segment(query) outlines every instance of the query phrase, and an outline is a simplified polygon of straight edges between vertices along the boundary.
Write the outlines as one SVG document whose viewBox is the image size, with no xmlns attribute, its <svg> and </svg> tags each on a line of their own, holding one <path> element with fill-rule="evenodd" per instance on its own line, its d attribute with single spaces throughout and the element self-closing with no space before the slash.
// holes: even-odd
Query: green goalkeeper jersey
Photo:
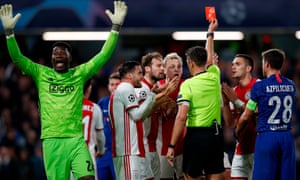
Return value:
<svg viewBox="0 0 300 180">
<path fill-rule="evenodd" d="M 86 81 L 98 72 L 100 68 L 104 65 L 111 56 L 116 45 L 118 37 L 118 33 L 111 32 L 101 51 L 97 54 L 89 61 L 74 68 L 70 68 L 68 72 L 64 73 L 58 73 L 53 69 L 36 63 L 24 56 L 21 53 L 14 37 L 8 38 L 7 42 L 9 53 L 14 63 L 21 69 L 23 73 L 32 77 L 36 84 L 39 96 L 39 105 L 41 124 L 41 138 L 62 137 L 69 137 L 82 136 L 82 114 L 83 92 L 83 88 Z"/>
</svg>

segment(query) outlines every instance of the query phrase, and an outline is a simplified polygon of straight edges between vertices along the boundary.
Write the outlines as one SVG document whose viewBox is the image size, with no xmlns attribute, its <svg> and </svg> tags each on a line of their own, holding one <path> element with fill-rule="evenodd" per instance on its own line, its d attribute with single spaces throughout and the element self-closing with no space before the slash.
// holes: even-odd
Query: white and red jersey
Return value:
<svg viewBox="0 0 300 180">
<path fill-rule="evenodd" d="M 114 93 L 110 96 L 109 109 L 109 115 L 111 119 L 112 127 L 113 138 L 112 147 L 112 152 L 114 157 L 120 156 L 131 155 L 137 155 L 145 158 L 145 151 L 143 141 L 144 132 L 142 119 L 138 120 L 133 120 L 128 111 L 132 108 L 139 107 L 139 103 L 136 95 L 135 90 L 132 84 L 125 82 L 121 82 L 118 86 Z"/>
<path fill-rule="evenodd" d="M 96 138 L 96 131 L 104 130 L 103 129 L 103 125 L 102 112 L 99 106 L 93 102 L 85 98 L 84 97 L 83 103 L 83 107 L 82 116 L 83 114 L 82 122 L 84 137 L 86 143 L 90 150 L 93 155 L 93 158 L 95 158 L 95 154 Z"/>
<path fill-rule="evenodd" d="M 256 138 L 256 124 L 255 120 L 250 120 L 252 121 L 248 121 L 247 126 L 243 130 L 239 137 L 239 141 L 237 143 L 236 147 L 236 151 L 235 153 L 240 155 L 254 153 L 255 142 Z M 252 78 L 249 84 L 245 86 L 236 85 L 238 86 L 234 87 L 234 91 L 238 98 L 246 104 L 247 104 L 248 101 L 250 97 L 250 93 L 251 89 L 255 82 L 259 81 L 260 80 L 256 78 Z"/>
<path fill-rule="evenodd" d="M 159 134 L 158 136 L 159 146 L 161 149 L 161 150 L 160 154 L 164 156 L 167 154 L 168 146 L 170 143 L 171 138 L 176 116 L 172 117 L 168 117 L 164 114 L 167 114 L 161 108 L 161 118 L 160 116 L 161 121 L 159 123 Z M 182 135 L 176 145 L 175 150 L 175 155 L 182 154 L 183 142 L 184 135 L 185 133 L 183 131 Z M 176 102 L 177 101 L 177 97 L 179 92 L 181 83 L 185 80 L 181 79 L 179 82 L 179 84 L 175 90 L 171 93 L 168 96 Z M 165 80 L 160 80 L 159 83 L 160 85 L 164 85 L 165 84 Z"/>
<path fill-rule="evenodd" d="M 158 132 L 158 116 L 156 112 L 150 114 L 143 120 L 144 134 L 144 140 L 145 150 L 148 152 L 156 152 L 156 143 Z M 135 88 L 135 90 L 139 103 L 141 103 L 151 94 L 151 90 L 153 86 L 153 85 L 148 82 L 143 78 L 142 81 L 142 87 L 140 88 Z"/>
</svg>

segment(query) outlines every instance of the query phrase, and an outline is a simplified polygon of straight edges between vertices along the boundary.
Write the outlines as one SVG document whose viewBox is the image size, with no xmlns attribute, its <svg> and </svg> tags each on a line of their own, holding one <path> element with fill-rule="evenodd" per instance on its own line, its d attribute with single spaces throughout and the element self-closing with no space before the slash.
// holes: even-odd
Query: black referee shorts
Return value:
<svg viewBox="0 0 300 180">
<path fill-rule="evenodd" d="M 183 156 L 183 172 L 194 178 L 204 175 L 221 173 L 225 171 L 224 166 L 223 160 L 224 156 L 224 141 L 223 132 L 222 128 L 218 127 L 209 127 L 205 128 L 197 127 L 188 127 L 186 135 L 184 139 Z"/>
</svg>

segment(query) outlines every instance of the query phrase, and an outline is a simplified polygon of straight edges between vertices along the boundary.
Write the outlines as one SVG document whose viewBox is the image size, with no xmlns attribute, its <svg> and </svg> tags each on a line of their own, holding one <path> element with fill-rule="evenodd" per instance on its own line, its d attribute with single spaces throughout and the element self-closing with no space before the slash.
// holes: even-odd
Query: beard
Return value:
<svg viewBox="0 0 300 180">
<path fill-rule="evenodd" d="M 160 74 L 157 76 L 151 76 L 151 79 L 155 81 L 156 82 L 165 78 L 165 75 L 160 75 Z"/>
</svg>

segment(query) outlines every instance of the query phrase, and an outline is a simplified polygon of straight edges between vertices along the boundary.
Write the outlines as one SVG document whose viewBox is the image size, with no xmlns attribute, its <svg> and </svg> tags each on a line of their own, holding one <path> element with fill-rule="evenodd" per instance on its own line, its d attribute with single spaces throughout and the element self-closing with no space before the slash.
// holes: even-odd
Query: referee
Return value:
<svg viewBox="0 0 300 180">
<path fill-rule="evenodd" d="M 223 173 L 224 169 L 223 158 L 224 154 L 223 147 L 223 133 L 220 127 L 221 121 L 221 98 L 220 75 L 220 69 L 213 61 L 213 34 L 218 25 L 217 19 L 210 22 L 208 29 L 206 47 L 195 46 L 190 48 L 186 51 L 187 63 L 189 70 L 192 75 L 193 76 L 182 83 L 177 100 L 179 110 L 178 111 L 173 129 L 172 136 L 169 146 L 167 157 L 170 164 L 173 165 L 174 154 L 174 150 L 176 143 L 185 127 L 186 125 L 187 129 L 184 140 L 183 155 L 183 166 L 184 178 L 187 180 L 199 179 L 201 176 L 205 175 L 207 179 L 224 179 Z"/>
</svg>

